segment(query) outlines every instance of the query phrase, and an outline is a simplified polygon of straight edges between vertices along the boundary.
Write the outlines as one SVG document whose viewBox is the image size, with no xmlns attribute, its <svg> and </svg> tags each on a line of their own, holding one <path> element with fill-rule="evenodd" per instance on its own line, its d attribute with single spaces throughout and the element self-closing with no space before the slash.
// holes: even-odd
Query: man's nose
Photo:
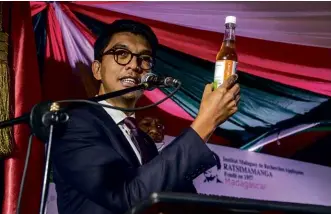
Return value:
<svg viewBox="0 0 331 214">
<path fill-rule="evenodd" d="M 130 62 L 127 66 L 129 66 L 129 68 L 130 68 L 134 71 L 140 74 L 142 73 L 142 68 L 141 70 L 140 65 L 138 61 L 139 61 L 137 57 L 138 56 L 133 56 Z"/>
<path fill-rule="evenodd" d="M 149 133 L 156 135 L 159 134 L 158 131 L 154 128 L 153 128 L 149 130 Z"/>
</svg>

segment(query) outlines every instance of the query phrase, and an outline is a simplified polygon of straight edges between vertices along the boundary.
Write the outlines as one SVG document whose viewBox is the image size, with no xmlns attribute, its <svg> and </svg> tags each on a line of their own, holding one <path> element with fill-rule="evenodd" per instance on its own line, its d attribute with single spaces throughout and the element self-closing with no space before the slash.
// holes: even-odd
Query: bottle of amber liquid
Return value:
<svg viewBox="0 0 331 214">
<path fill-rule="evenodd" d="M 236 21 L 236 17 L 232 16 L 227 16 L 225 20 L 225 29 L 224 38 L 220 49 L 217 55 L 216 60 L 214 75 L 213 89 L 215 89 L 221 85 L 222 85 L 224 81 L 232 75 L 236 73 L 236 68 L 238 60 L 235 43 L 235 35 Z"/>
</svg>

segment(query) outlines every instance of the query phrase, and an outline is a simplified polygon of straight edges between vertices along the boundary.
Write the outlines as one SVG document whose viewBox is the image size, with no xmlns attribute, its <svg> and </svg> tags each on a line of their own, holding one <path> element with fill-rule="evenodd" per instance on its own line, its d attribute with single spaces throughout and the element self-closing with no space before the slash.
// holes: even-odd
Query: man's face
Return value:
<svg viewBox="0 0 331 214">
<path fill-rule="evenodd" d="M 161 121 L 158 118 L 146 117 L 139 121 L 138 125 L 140 129 L 146 133 L 153 139 L 155 143 L 159 143 L 163 141 L 164 137 L 164 126 Z"/>
<path fill-rule="evenodd" d="M 144 60 L 140 63 L 141 59 L 151 59 L 152 51 L 150 46 L 146 39 L 140 35 L 136 35 L 128 32 L 123 32 L 114 34 L 104 52 L 105 53 L 110 50 L 114 50 L 116 54 L 108 54 L 103 56 L 101 62 L 97 61 L 93 62 L 92 68 L 94 76 L 97 80 L 101 80 L 101 90 L 105 93 L 116 91 L 135 86 L 139 84 L 142 76 L 151 71 L 140 68 L 142 63 L 148 63 Z M 123 95 L 122 98 L 129 100 L 137 100 L 141 96 L 142 92 L 140 91 L 136 91 Z M 126 65 L 122 65 L 118 63 L 130 58 L 130 56 L 129 51 L 135 54 L 141 54 L 142 57 L 138 60 L 137 56 L 133 56 L 130 62 Z M 118 62 L 114 59 L 116 58 Z"/>
</svg>

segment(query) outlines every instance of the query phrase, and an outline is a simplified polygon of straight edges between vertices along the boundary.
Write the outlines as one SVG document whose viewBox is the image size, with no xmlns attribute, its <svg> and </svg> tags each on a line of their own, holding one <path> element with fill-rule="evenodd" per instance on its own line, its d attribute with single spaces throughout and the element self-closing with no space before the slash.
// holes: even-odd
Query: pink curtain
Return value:
<svg viewBox="0 0 331 214">
<path fill-rule="evenodd" d="M 290 44 L 237 36 L 237 47 L 239 59 L 238 69 L 244 72 L 288 85 L 326 95 L 331 96 L 331 59 L 331 49 Z M 100 8 L 93 7 L 90 5 L 81 5 L 73 3 L 68 3 L 69 8 L 73 11 L 77 12 L 106 23 L 110 23 L 117 19 L 123 18 L 127 18 L 141 21 L 151 26 L 156 33 L 159 39 L 161 44 L 185 53 L 204 59 L 211 61 L 215 61 L 215 57 L 220 46 L 223 35 L 219 33 L 190 28 L 177 25 L 120 13 Z"/>
</svg>

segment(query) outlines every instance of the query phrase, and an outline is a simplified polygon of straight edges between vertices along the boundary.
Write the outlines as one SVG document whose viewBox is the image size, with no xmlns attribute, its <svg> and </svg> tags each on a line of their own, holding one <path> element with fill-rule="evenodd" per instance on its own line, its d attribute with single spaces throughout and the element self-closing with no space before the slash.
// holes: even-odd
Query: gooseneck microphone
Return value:
<svg viewBox="0 0 331 214">
<path fill-rule="evenodd" d="M 182 83 L 177 79 L 175 79 L 171 77 L 160 77 L 155 74 L 151 73 L 148 73 L 141 78 L 141 83 L 147 83 L 151 86 L 149 87 L 176 87 L 180 85 Z"/>
</svg>

